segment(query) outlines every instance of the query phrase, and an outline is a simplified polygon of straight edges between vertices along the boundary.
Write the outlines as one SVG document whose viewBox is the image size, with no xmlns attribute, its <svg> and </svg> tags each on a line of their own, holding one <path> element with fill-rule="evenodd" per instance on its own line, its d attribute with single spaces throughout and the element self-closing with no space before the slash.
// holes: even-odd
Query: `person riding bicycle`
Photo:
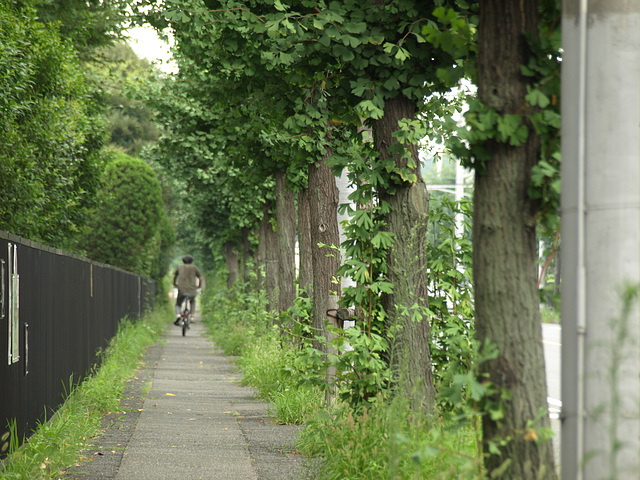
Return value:
<svg viewBox="0 0 640 480">
<path fill-rule="evenodd" d="M 193 265 L 193 257 L 190 255 L 185 255 L 182 259 L 183 263 L 178 266 L 174 274 L 173 284 L 178 290 L 176 301 L 175 310 L 177 317 L 173 324 L 179 325 L 180 320 L 181 306 L 185 299 L 191 298 L 191 311 L 195 313 L 195 298 L 197 291 L 203 284 L 204 279 L 197 266 Z"/>
</svg>

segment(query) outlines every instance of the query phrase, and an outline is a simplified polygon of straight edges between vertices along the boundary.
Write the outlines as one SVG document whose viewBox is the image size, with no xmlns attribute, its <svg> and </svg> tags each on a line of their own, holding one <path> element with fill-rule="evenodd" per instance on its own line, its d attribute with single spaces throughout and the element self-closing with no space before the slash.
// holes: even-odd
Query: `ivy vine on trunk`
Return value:
<svg viewBox="0 0 640 480">
<path fill-rule="evenodd" d="M 549 427 L 547 411 L 544 361 L 541 339 L 541 323 L 536 277 L 535 218 L 537 206 L 528 194 L 532 169 L 540 157 L 540 140 L 526 118 L 521 118 L 514 130 L 519 138 L 500 138 L 499 133 L 485 142 L 484 146 L 487 156 L 481 166 L 475 168 L 473 263 L 477 336 L 481 343 L 488 341 L 497 346 L 500 356 L 482 366 L 487 376 L 499 391 L 509 390 L 509 399 L 503 402 L 504 418 L 483 417 L 485 465 L 488 472 L 502 471 L 505 478 L 534 479 L 556 479 L 551 442 L 537 442 L 539 427 Z M 481 102 L 503 119 L 512 119 L 531 107 L 526 102 L 528 79 L 521 74 L 521 65 L 526 65 L 531 54 L 526 35 L 536 35 L 538 30 L 538 2 L 534 0 L 515 2 L 488 0 L 480 3 L 480 13 L 477 72 L 478 95 Z"/>
<path fill-rule="evenodd" d="M 415 118 L 415 103 L 400 95 L 385 101 L 384 115 L 373 123 L 373 135 L 374 145 L 383 164 L 390 159 L 394 164 L 387 186 L 380 191 L 380 201 L 388 204 L 389 208 L 384 218 L 387 231 L 393 234 L 394 241 L 387 257 L 387 277 L 394 286 L 392 293 L 383 294 L 383 304 L 388 320 L 388 328 L 401 327 L 390 338 L 392 363 L 399 375 L 401 393 L 413 399 L 414 406 L 423 406 L 430 410 L 434 406 L 435 393 L 431 370 L 430 335 L 429 321 L 426 313 L 428 305 L 427 292 L 428 278 L 426 252 L 426 232 L 428 221 L 428 194 L 420 170 L 420 163 L 415 143 L 400 147 L 394 135 L 400 128 L 400 121 Z M 400 175 L 411 178 L 405 181 Z M 405 170 L 401 175 L 394 173 Z"/>
</svg>

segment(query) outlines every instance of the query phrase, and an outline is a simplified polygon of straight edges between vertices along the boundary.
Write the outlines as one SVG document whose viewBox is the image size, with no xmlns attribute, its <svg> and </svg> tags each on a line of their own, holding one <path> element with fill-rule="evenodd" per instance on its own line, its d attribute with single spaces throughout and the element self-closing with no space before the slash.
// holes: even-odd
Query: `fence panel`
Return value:
<svg viewBox="0 0 640 480">
<path fill-rule="evenodd" d="M 141 276 L 26 240 L 0 231 L 0 438 L 8 430 L 10 421 L 15 421 L 19 438 L 29 434 L 38 423 L 49 417 L 62 402 L 72 382 L 76 383 L 84 378 L 95 363 L 98 350 L 105 347 L 117 331 L 119 321 L 126 316 L 134 319 L 153 306 L 155 283 Z"/>
</svg>

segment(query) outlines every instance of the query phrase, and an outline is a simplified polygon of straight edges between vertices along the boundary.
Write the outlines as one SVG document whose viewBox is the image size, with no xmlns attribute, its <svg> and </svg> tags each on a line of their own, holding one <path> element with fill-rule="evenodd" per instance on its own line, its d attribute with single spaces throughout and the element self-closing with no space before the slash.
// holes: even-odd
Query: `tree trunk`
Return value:
<svg viewBox="0 0 640 480">
<path fill-rule="evenodd" d="M 473 270 L 474 276 L 477 336 L 481 344 L 487 340 L 497 345 L 499 352 L 498 358 L 481 366 L 498 389 L 508 389 L 512 396 L 505 402 L 504 418 L 496 422 L 485 414 L 482 427 L 484 439 L 486 469 L 489 473 L 500 467 L 507 467 L 502 478 L 535 479 L 556 479 L 551 443 L 537 444 L 533 441 L 533 433 L 527 430 L 527 422 L 535 419 L 539 412 L 545 412 L 540 426 L 548 427 L 544 362 L 541 338 L 541 322 L 536 284 L 535 205 L 528 195 L 532 167 L 539 159 L 539 141 L 531 127 L 526 144 L 516 147 L 493 141 L 487 143 L 492 158 L 475 174 L 473 241 Z M 478 95 L 485 105 L 502 115 L 522 111 L 527 82 L 520 72 L 520 66 L 528 63 L 529 54 L 524 32 L 537 33 L 537 1 L 505 2 L 498 0 L 487 0 L 480 3 L 479 49 L 478 54 Z M 497 455 L 491 454 L 488 448 L 489 442 L 508 440 Z"/>
<path fill-rule="evenodd" d="M 277 242 L 276 233 L 271 224 L 271 216 L 269 212 L 269 208 L 265 207 L 262 219 L 260 223 L 260 239 L 259 248 L 260 256 L 264 266 L 264 286 L 269 304 L 269 308 L 272 312 L 277 309 L 278 283 L 278 267 Z"/>
<path fill-rule="evenodd" d="M 299 192 L 298 197 L 298 241 L 299 263 L 299 288 L 306 290 L 307 296 L 311 296 L 310 288 L 313 283 L 313 275 L 311 243 L 311 224 L 309 200 L 309 192 L 308 187 Z"/>
<path fill-rule="evenodd" d="M 292 307 L 296 297 L 295 284 L 295 253 L 296 217 L 295 205 L 293 192 L 286 185 L 284 172 L 276 172 L 276 206 L 278 258 L 278 285 L 279 289 L 278 302 L 278 309 L 281 313 Z"/>
<path fill-rule="evenodd" d="M 243 227 L 242 229 L 243 251 L 241 267 L 242 280 L 246 285 L 249 281 L 249 275 L 248 264 L 251 257 L 251 243 L 249 237 L 249 230 L 247 227 Z"/>
<path fill-rule="evenodd" d="M 383 296 L 383 305 L 388 316 L 389 327 L 400 326 L 400 331 L 390 338 L 392 346 L 392 364 L 399 373 L 401 394 L 412 399 L 415 408 L 425 408 L 430 412 L 435 402 L 435 391 L 432 379 L 430 345 L 430 326 L 427 316 L 418 321 L 411 320 L 411 315 L 400 314 L 397 306 L 409 308 L 416 304 L 425 309 L 428 305 L 427 290 L 426 232 L 428 221 L 428 193 L 420 172 L 420 164 L 416 146 L 409 146 L 415 167 L 411 169 L 416 176 L 416 182 L 403 182 L 394 174 L 387 189 L 380 191 L 380 199 L 389 203 L 390 212 L 385 219 L 387 229 L 395 235 L 394 244 L 387 257 L 388 277 L 395 287 L 393 293 Z M 373 128 L 374 145 L 382 159 L 394 158 L 397 167 L 407 168 L 407 161 L 390 150 L 395 141 L 392 134 L 399 129 L 398 122 L 404 118 L 414 119 L 415 107 L 412 101 L 401 95 L 385 102 L 384 116 L 375 122 Z"/>
<path fill-rule="evenodd" d="M 256 255 L 255 271 L 257 280 L 257 290 L 266 290 L 264 279 L 264 271 L 266 268 L 266 235 L 264 223 L 265 212 L 262 219 L 260 221 L 258 227 L 258 245 Z"/>
<path fill-rule="evenodd" d="M 326 380 L 328 387 L 325 391 L 325 401 L 327 405 L 333 405 L 337 397 L 337 386 L 336 382 L 337 368 L 335 363 L 329 363 L 326 373 Z M 337 351 L 334 345 L 333 341 L 336 336 L 336 330 L 331 330 L 327 329 L 325 333 L 325 337 L 327 341 L 326 346 L 326 355 L 329 357 L 337 355 Z M 337 311 L 339 298 L 336 294 L 333 293 L 327 296 L 327 311 L 333 310 Z M 328 315 L 327 318 L 328 325 L 334 329 L 338 327 L 336 315 Z"/>
<path fill-rule="evenodd" d="M 231 289 L 237 280 L 238 279 L 239 271 L 238 253 L 236 247 L 236 242 L 229 241 L 224 244 L 224 250 L 228 274 L 227 281 L 227 288 Z"/>
<path fill-rule="evenodd" d="M 309 178 L 308 182 L 310 215 L 311 221 L 311 241 L 313 273 L 313 317 L 312 326 L 317 334 L 322 334 L 327 338 L 325 324 L 329 307 L 329 295 L 333 292 L 338 295 L 340 286 L 331 282 L 340 266 L 337 252 L 324 247 L 320 247 L 319 244 L 332 245 L 338 245 L 339 237 L 337 217 L 338 201 L 338 192 L 333 173 L 323 160 L 309 166 Z M 326 159 L 333 153 L 328 151 Z"/>
</svg>

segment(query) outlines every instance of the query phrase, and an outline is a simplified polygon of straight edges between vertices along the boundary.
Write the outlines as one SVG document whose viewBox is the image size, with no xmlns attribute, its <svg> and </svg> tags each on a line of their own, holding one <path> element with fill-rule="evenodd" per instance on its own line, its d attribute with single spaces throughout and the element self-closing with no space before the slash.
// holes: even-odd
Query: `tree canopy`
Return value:
<svg viewBox="0 0 640 480">
<path fill-rule="evenodd" d="M 501 258 L 490 234 L 516 232 L 509 246 L 533 246 L 533 224 L 557 208 L 557 67 L 558 45 L 554 27 L 557 2 L 523 2 L 508 11 L 528 22 L 519 30 L 510 31 L 500 21 L 498 2 L 482 10 L 477 2 L 455 1 L 415 2 L 411 1 L 369 2 L 253 1 L 244 3 L 208 0 L 171 0 L 156 5 L 150 20 L 159 28 L 171 27 L 175 33 L 181 80 L 192 96 L 173 120 L 189 118 L 194 130 L 190 137 L 178 136 L 182 154 L 173 156 L 174 168 L 184 169 L 189 161 L 199 162 L 197 171 L 246 172 L 258 150 L 274 172 L 286 170 L 290 184 L 297 178 L 304 189 L 308 166 L 328 161 L 337 171 L 346 167 L 358 192 L 351 197 L 361 203 L 352 213 L 344 273 L 360 282 L 346 297 L 358 301 L 376 330 L 386 335 L 394 352 L 412 352 L 404 358 L 417 361 L 396 366 L 418 382 L 402 391 L 432 382 L 418 375 L 430 362 L 427 348 L 416 337 L 429 337 L 428 322 L 419 321 L 429 315 L 426 289 L 425 236 L 428 202 L 420 172 L 417 144 L 427 133 L 434 134 L 440 117 L 449 114 L 445 95 L 464 76 L 477 82 L 481 91 L 477 98 L 470 98 L 465 124 L 459 129 L 452 118 L 444 121 L 452 151 L 468 166 L 473 167 L 481 185 L 493 185 L 490 181 L 518 168 L 517 188 L 510 200 L 495 207 L 493 194 L 507 193 L 494 185 L 476 194 L 482 212 L 476 212 L 477 229 L 487 220 L 489 236 L 474 236 L 475 279 L 490 291 L 496 258 L 515 272 L 529 271 L 536 260 L 533 248 Z M 500 345 L 500 357 L 485 368 L 500 388 L 500 367 L 520 362 L 518 353 L 507 348 L 508 337 L 495 335 L 487 322 L 481 340 Z M 534 344 L 539 334 L 534 282 L 518 277 L 531 315 L 527 317 L 528 342 Z M 481 298 L 481 321 L 486 322 L 512 299 Z M 533 361 L 535 400 L 530 408 L 544 407 L 542 371 Z M 512 36 L 501 57 L 490 33 L 501 28 Z M 505 205 L 522 207 L 520 217 L 501 226 L 500 215 L 509 213 Z M 490 75 L 495 71 L 510 72 L 507 86 Z M 212 148 L 208 158 L 188 153 Z M 369 127 L 373 142 L 365 140 L 361 127 Z M 505 459 L 496 454 L 491 469 Z M 540 361 L 539 350 L 531 349 L 531 356 Z M 482 25 L 482 38 L 475 36 L 478 23 Z M 513 320 L 504 316 L 505 333 Z M 402 328 L 393 336 L 388 333 L 400 324 Z M 238 187 L 233 174 L 225 179 Z M 515 279 L 507 282 L 510 289 L 519 283 Z M 531 217 L 523 224 L 522 210 Z M 246 220 L 255 224 L 257 216 Z"/>
<path fill-rule="evenodd" d="M 16 3 L 31 4 L 37 8 L 38 17 L 41 22 L 56 27 L 62 38 L 72 44 L 84 60 L 89 59 L 95 52 L 97 48 L 111 44 L 120 37 L 130 21 L 129 9 L 132 2 L 128 0 L 27 0 Z"/>
<path fill-rule="evenodd" d="M 159 134 L 154 120 L 152 111 L 141 98 L 140 92 L 149 82 L 153 82 L 159 74 L 146 59 L 139 59 L 130 46 L 123 41 L 119 41 L 113 44 L 101 47 L 96 50 L 94 60 L 83 64 L 89 81 L 94 85 L 96 98 L 103 106 L 108 123 L 109 144 L 122 148 L 129 155 L 138 156 L 145 145 L 155 142 Z"/>
<path fill-rule="evenodd" d="M 167 77 L 152 75 L 121 46 L 96 50 L 122 31 L 127 0 L 92 1 L 36 1 L 0 7 L 0 68 L 0 107 L 8 113 L 0 121 L 0 152 L 8 156 L 1 166 L 0 227 L 49 243 L 72 244 L 82 231 L 81 246 L 90 257 L 159 279 L 164 270 L 160 255 L 172 238 L 162 206 L 163 191 L 149 163 L 118 152 L 103 167 L 105 132 L 128 153 L 145 155 L 180 201 L 178 234 L 215 256 L 237 256 L 236 246 L 243 241 L 243 260 L 248 261 L 256 245 L 278 251 L 279 259 L 258 258 L 266 267 L 277 262 L 281 268 L 266 273 L 280 282 L 274 290 L 296 292 L 292 277 L 284 280 L 284 261 L 293 262 L 293 192 L 298 193 L 299 243 L 311 242 L 313 261 L 304 265 L 313 271 L 312 330 L 326 339 L 321 356 L 327 361 L 329 295 L 336 292 L 343 306 L 354 307 L 359 319 L 348 338 L 356 354 L 380 354 L 386 377 L 376 379 L 374 363 L 365 364 L 343 396 L 359 407 L 373 401 L 383 388 L 409 397 L 413 407 L 433 412 L 438 404 L 431 370 L 449 355 L 441 350 L 450 333 L 444 322 L 433 322 L 437 335 L 430 330 L 435 312 L 460 329 L 472 331 L 477 314 L 480 343 L 468 332 L 456 338 L 477 354 L 481 344 L 495 354 L 483 363 L 481 373 L 489 384 L 474 378 L 463 395 L 484 409 L 485 454 L 491 471 L 506 465 L 504 455 L 521 447 L 543 472 L 551 455 L 519 434 L 533 422 L 545 402 L 536 284 L 531 282 L 535 264 L 535 222 L 553 228 L 558 199 L 559 123 L 557 1 L 527 0 L 501 10 L 500 2 L 392 0 L 388 1 L 168 0 L 139 2 L 135 5 L 158 30 L 173 29 L 178 73 Z M 429 198 L 422 175 L 418 145 L 426 136 L 439 138 L 476 176 L 473 248 L 474 293 L 463 287 L 464 307 L 459 309 L 453 294 L 439 298 L 429 287 L 456 290 L 457 282 L 468 283 L 470 274 L 458 272 L 459 261 L 469 262 L 470 251 L 428 244 Z M 338 245 L 336 174 L 349 178 L 352 204 L 340 207 L 349 214 L 341 264 L 333 257 Z M 459 104 L 447 95 L 464 78 L 477 84 L 479 93 L 468 95 L 464 123 L 452 117 Z M 437 385 L 445 392 L 457 378 L 436 370 Z M 426 256 L 446 251 L 454 260 L 437 265 Z M 140 148 L 145 141 L 156 139 L 151 120 L 159 122 L 159 138 L 148 150 Z M 451 221 L 439 206 L 440 231 L 449 231 Z M 336 286 L 338 275 L 351 278 L 355 284 L 342 290 Z M 511 330 L 522 334 L 530 350 L 510 340 Z M 79 72 L 80 58 L 103 61 L 85 64 L 89 80 Z M 521 385 L 518 365 L 527 364 L 527 385 Z M 283 322 L 294 302 L 279 302 Z M 109 105 L 99 112 L 95 99 Z M 265 246 L 270 233 L 279 241 Z M 82 228 L 88 211 L 92 220 Z"/>
</svg>

